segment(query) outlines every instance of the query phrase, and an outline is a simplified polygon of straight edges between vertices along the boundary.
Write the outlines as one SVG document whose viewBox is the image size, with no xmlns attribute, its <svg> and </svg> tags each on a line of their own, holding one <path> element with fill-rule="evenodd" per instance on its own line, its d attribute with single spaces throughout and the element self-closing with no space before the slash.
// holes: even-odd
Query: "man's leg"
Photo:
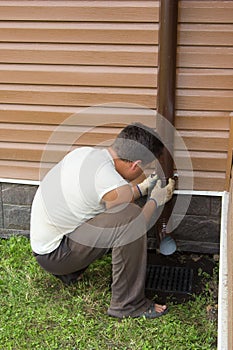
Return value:
<svg viewBox="0 0 233 350">
<path fill-rule="evenodd" d="M 147 257 L 146 234 L 146 225 L 145 220 L 140 208 L 134 204 L 127 204 L 102 213 L 82 225 L 65 237 L 62 245 L 53 252 L 44 256 L 37 256 L 38 263 L 48 271 L 56 275 L 68 275 L 86 268 L 94 261 L 98 259 L 108 252 L 111 247 L 112 251 L 112 272 L 113 276 L 112 291 L 112 297 L 109 309 L 107 314 L 117 317 L 130 316 L 134 317 L 147 309 L 151 302 L 145 296 L 145 291 L 146 263 Z"/>
<path fill-rule="evenodd" d="M 44 255 L 40 255 L 33 253 L 37 261 L 43 269 L 52 274 L 63 282 L 63 283 L 68 285 L 76 282 L 84 272 L 88 268 L 89 264 L 98 259 L 108 252 L 108 249 L 102 249 L 90 247 L 71 240 L 66 234 L 63 238 L 58 248 L 52 252 Z"/>
<path fill-rule="evenodd" d="M 70 239 L 89 245 L 93 244 L 97 250 L 100 249 L 112 248 L 112 296 L 110 306 L 108 310 L 108 314 L 117 317 L 131 316 L 134 317 L 146 310 L 151 303 L 145 296 L 145 285 L 147 254 L 147 246 L 146 223 L 144 217 L 140 208 L 134 204 L 119 206 L 119 207 L 112 211 L 111 210 L 97 216 L 91 220 L 85 225 L 79 228 L 69 235 Z"/>
<path fill-rule="evenodd" d="M 109 315 L 117 317 L 129 316 L 134 317 L 140 314 L 141 312 L 146 310 L 151 303 L 152 302 L 145 298 L 145 285 L 147 253 L 147 239 L 145 234 L 142 237 L 127 245 L 121 247 L 113 248 L 112 255 L 112 273 L 113 277 L 111 302 L 108 311 Z"/>
</svg>

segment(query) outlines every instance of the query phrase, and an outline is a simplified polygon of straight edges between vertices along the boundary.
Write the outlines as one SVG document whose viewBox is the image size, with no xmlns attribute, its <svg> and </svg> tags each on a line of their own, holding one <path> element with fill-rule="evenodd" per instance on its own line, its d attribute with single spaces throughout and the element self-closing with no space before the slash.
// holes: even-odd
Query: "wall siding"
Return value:
<svg viewBox="0 0 233 350">
<path fill-rule="evenodd" d="M 108 145 L 125 124 L 137 120 L 149 124 L 154 123 L 154 113 L 150 114 L 147 109 L 156 110 L 159 14 L 159 1 L 38 1 L 21 1 L 0 1 L 0 173 L 3 178 L 38 180 L 51 166 L 62 158 L 67 151 L 77 146 L 103 144 Z M 177 139 L 175 143 L 175 167 L 179 169 L 180 175 L 188 180 L 194 175 L 194 190 L 223 190 L 228 188 L 232 153 L 230 113 L 233 109 L 233 28 L 232 24 L 233 12 L 233 1 L 190 1 L 180 0 L 178 22 L 177 72 L 176 108 L 175 125 L 190 152 L 194 174 L 185 167 L 186 154 Z M 88 106 L 107 104 L 106 108 L 97 108 L 88 112 Z M 59 125 L 59 140 L 51 141 Z M 124 105 L 133 104 L 124 110 L 119 103 Z M 46 162 L 40 162 L 46 151 Z M 185 179 L 181 185 L 185 188 Z"/>
<path fill-rule="evenodd" d="M 137 120 L 150 123 L 153 118 L 145 112 L 144 108 L 156 109 L 158 44 L 159 1 L 31 1 L 0 1 L 0 138 L 1 142 L 0 155 L 0 177 L 37 180 L 52 166 L 62 158 L 68 149 L 82 145 L 110 144 L 124 124 Z M 55 144 L 49 144 L 54 133 L 61 124 L 63 125 Z M 98 108 L 82 114 L 83 109 L 100 104 L 107 104 L 104 109 Z M 136 106 L 122 112 L 121 104 L 132 104 Z M 46 162 L 40 163 L 46 147 Z M 109 106 L 117 104 L 120 108 L 109 109 Z M 91 126 L 98 126 L 92 131 Z M 77 118 L 71 118 L 75 113 Z"/>
<path fill-rule="evenodd" d="M 83 145 L 109 145 L 124 125 L 137 120 L 149 125 L 155 122 L 158 62 L 159 1 L 98 1 L 57 1 L 53 0 L 43 1 L 0 1 L 0 177 L 8 179 L 40 180 L 48 170 L 70 150 Z M 194 189 L 221 191 L 228 188 L 232 153 L 233 125 L 230 121 L 230 114 L 233 109 L 232 75 L 233 71 L 233 39 L 232 35 L 233 1 L 189 1 L 179 0 L 179 13 L 177 59 L 177 80 L 175 125 L 190 152 L 194 173 Z M 187 214 L 175 232 L 180 250 L 214 253 L 219 250 L 220 198 L 193 196 Z M 37 187 L 28 185 L 10 184 L 2 182 L 0 186 L 0 237 L 8 237 L 13 234 L 29 235 L 30 206 Z M 175 164 L 183 178 L 187 180 L 187 187 L 193 174 L 185 166 L 187 154 L 176 138 L 175 143 Z M 175 221 L 180 219 L 179 208 L 175 214 Z M 95 109 L 87 107 L 98 105 Z M 186 188 L 185 180 L 181 185 Z"/>
<path fill-rule="evenodd" d="M 191 155 L 194 174 L 194 188 L 200 190 L 216 190 L 221 191 L 228 189 L 229 179 L 229 171 L 232 148 L 229 143 L 231 129 L 230 114 L 233 108 L 233 62 L 232 58 L 233 50 L 233 1 L 191 1 L 179 0 L 177 66 L 176 114 L 175 123 L 182 136 Z M 179 144 L 176 144 L 176 151 L 179 166 L 182 167 L 182 153 L 179 148 Z"/>
</svg>

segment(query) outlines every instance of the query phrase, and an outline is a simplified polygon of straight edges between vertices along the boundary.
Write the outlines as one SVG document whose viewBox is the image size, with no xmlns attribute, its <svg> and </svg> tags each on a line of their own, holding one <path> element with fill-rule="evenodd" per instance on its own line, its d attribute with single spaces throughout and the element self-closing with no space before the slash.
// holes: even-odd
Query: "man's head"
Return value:
<svg viewBox="0 0 233 350">
<path fill-rule="evenodd" d="M 164 146 L 160 139 L 158 135 L 153 129 L 146 126 L 140 123 L 135 123 L 128 125 L 119 133 L 111 147 L 121 161 L 129 163 L 128 166 L 133 167 L 140 166 L 140 168 L 144 168 L 156 159 L 160 157 L 163 151 Z M 134 175 L 133 174 L 124 176 L 126 178 L 128 177 L 129 181 L 133 179 Z"/>
<path fill-rule="evenodd" d="M 144 166 L 152 162 L 156 158 L 157 158 L 162 154 L 164 146 L 160 139 L 158 135 L 153 129 L 146 126 L 140 123 L 134 123 L 127 126 L 119 133 L 112 146 L 118 157 L 123 160 L 132 162 L 137 160 L 141 160 L 142 165 Z"/>
</svg>

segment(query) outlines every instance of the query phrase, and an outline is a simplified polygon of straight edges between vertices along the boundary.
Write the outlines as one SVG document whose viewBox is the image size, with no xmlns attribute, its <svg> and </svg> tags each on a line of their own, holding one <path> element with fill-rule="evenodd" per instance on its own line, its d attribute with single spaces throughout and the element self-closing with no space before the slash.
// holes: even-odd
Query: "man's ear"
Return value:
<svg viewBox="0 0 233 350">
<path fill-rule="evenodd" d="M 141 160 L 137 160 L 133 162 L 132 161 L 130 168 L 130 169 L 134 171 L 135 170 L 136 170 L 138 166 L 141 166 L 139 165 L 143 162 Z"/>
</svg>

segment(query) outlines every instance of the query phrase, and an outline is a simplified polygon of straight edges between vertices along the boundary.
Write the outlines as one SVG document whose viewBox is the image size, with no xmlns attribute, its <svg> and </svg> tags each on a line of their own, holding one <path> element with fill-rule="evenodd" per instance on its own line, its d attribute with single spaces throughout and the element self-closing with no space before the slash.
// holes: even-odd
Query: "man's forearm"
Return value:
<svg viewBox="0 0 233 350">
<path fill-rule="evenodd" d="M 142 210 L 142 212 L 146 220 L 146 222 L 148 225 L 150 221 L 152 217 L 152 216 L 157 208 L 156 201 L 150 199 L 150 200 L 147 201 Z"/>
<path fill-rule="evenodd" d="M 142 193 L 141 195 L 140 190 L 137 185 L 133 185 L 135 186 L 132 186 L 133 197 L 133 201 L 134 201 L 142 197 Z"/>
</svg>

